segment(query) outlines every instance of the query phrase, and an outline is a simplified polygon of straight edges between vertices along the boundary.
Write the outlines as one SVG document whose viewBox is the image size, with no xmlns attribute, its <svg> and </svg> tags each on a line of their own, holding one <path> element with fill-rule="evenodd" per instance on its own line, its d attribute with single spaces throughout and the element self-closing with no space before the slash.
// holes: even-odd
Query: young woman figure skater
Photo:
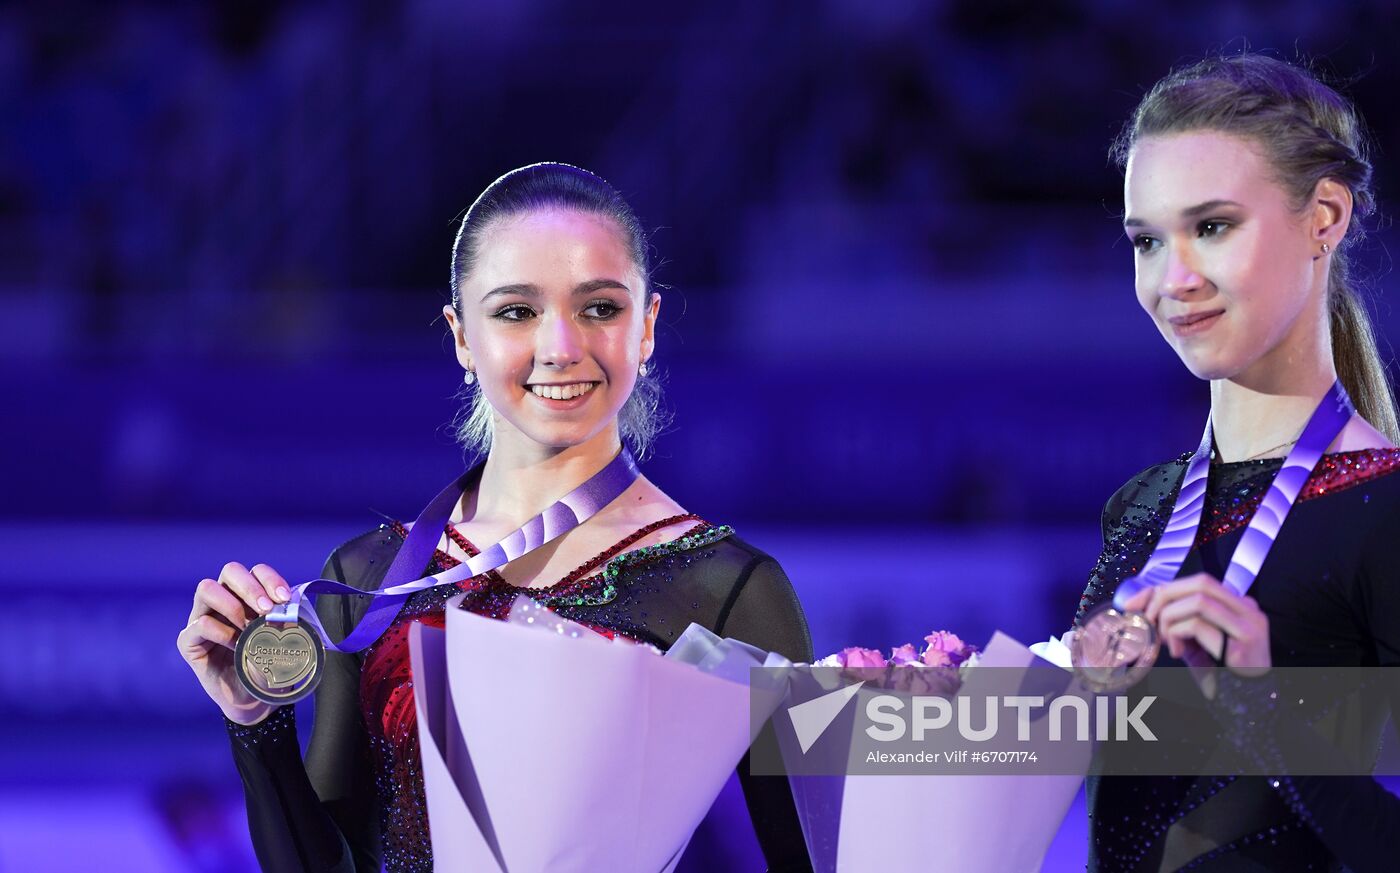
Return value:
<svg viewBox="0 0 1400 873">
<path fill-rule="evenodd" d="M 1182 542 L 1183 561 L 1174 576 L 1120 595 L 1119 607 L 1144 613 L 1162 639 L 1164 655 L 1196 666 L 1214 661 L 1233 676 L 1256 677 L 1275 666 L 1387 666 L 1400 664 L 1400 458 L 1394 403 L 1368 319 L 1349 282 L 1347 254 L 1375 203 L 1361 123 L 1348 101 L 1299 67 L 1263 56 L 1247 54 L 1207 60 L 1167 76 L 1142 100 L 1112 152 L 1125 172 L 1124 230 L 1134 250 L 1137 300 L 1191 374 L 1210 383 L 1210 416 L 1214 440 L 1206 463 L 1200 524 Z M 1315 777 L 1108 777 L 1089 779 L 1091 871 L 1393 869 L 1400 852 L 1400 802 L 1369 776 Z M 1148 563 L 1172 515 L 1191 458 L 1185 456 L 1140 472 L 1108 500 L 1103 516 L 1104 548 L 1080 604 L 1077 627 Z M 1252 584 L 1233 585 L 1231 567 L 1246 529 L 1311 417 L 1338 381 L 1354 403 L 1355 414 L 1340 413 Z"/>
<path fill-rule="evenodd" d="M 179 648 L 206 691 L 224 713 L 245 791 L 254 846 L 264 869 L 279 871 L 429 871 L 432 864 L 407 638 L 413 620 L 443 627 L 445 601 L 465 592 L 463 608 L 501 618 L 522 591 L 566 617 L 602 631 L 667 648 L 691 622 L 800 661 L 812 660 L 807 626 L 792 587 L 777 562 L 721 526 L 689 513 L 642 475 L 618 496 L 569 532 L 487 573 L 414 592 L 376 642 L 356 654 L 328 651 L 307 756 L 301 759 L 292 706 L 274 707 L 251 696 L 234 677 L 232 657 L 241 629 L 288 599 L 288 581 L 267 565 L 226 564 L 219 576 L 199 583 L 188 626 L 179 634 Z M 561 164 L 536 164 L 510 172 L 492 184 L 465 214 L 452 257 L 452 301 L 443 311 L 472 400 L 460 435 L 486 458 L 442 529 L 424 576 L 464 563 L 610 465 L 628 445 L 641 454 L 655 433 L 656 389 L 649 371 L 661 298 L 650 285 L 646 238 L 632 210 L 611 186 L 588 171 Z M 746 758 L 738 770 L 761 845 L 772 870 L 811 869 L 786 779 L 749 776 Z M 332 552 L 322 575 L 365 591 L 376 589 L 411 528 L 397 521 L 352 539 Z M 339 640 L 366 615 L 367 598 L 323 597 L 319 613 L 332 640 Z M 560 723 L 557 743 L 570 743 L 569 724 Z M 598 803 L 607 803 L 608 785 L 598 785 Z"/>
</svg>

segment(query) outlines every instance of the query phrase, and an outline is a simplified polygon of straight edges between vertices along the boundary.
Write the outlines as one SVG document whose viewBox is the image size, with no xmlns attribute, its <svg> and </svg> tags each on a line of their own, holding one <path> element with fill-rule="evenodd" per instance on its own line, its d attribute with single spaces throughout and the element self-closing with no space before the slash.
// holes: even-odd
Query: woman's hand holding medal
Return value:
<svg viewBox="0 0 1400 873">
<path fill-rule="evenodd" d="M 455 566 L 432 575 L 420 575 L 433 556 L 441 532 L 466 490 L 480 479 L 480 464 L 450 483 L 423 509 L 375 590 L 364 590 L 336 580 L 319 579 L 292 587 L 266 563 L 248 569 L 234 561 L 225 565 L 218 580 L 206 579 L 199 584 L 189 622 L 177 639 L 177 646 L 206 691 L 231 721 L 247 725 L 262 721 L 274 708 L 310 697 L 320 681 L 328 649 L 343 653 L 361 651 L 379 638 L 412 593 L 474 577 L 504 565 L 575 528 L 617 498 L 641 475 L 630 452 L 623 448 L 605 466 L 506 537 Z M 360 621 L 338 642 L 328 636 L 306 594 L 366 595 L 373 599 Z"/>
<path fill-rule="evenodd" d="M 290 586 L 277 571 L 265 564 L 257 564 L 250 570 L 236 561 L 223 566 L 218 580 L 206 578 L 197 586 L 189 622 L 176 638 L 179 651 L 196 675 L 205 691 L 231 721 L 243 724 L 253 724 L 267 717 L 275 707 L 254 697 L 238 679 L 235 669 L 235 651 L 240 635 L 249 623 L 289 598 Z"/>
<path fill-rule="evenodd" d="M 1124 603 L 1125 609 L 1143 613 L 1156 628 L 1169 653 L 1195 669 L 1222 665 L 1243 676 L 1259 676 L 1271 668 L 1268 619 L 1253 598 L 1235 594 L 1208 573 L 1198 573 L 1168 582 L 1144 588 Z"/>
<path fill-rule="evenodd" d="M 1241 676 L 1260 676 L 1271 667 L 1268 620 L 1255 601 L 1246 595 L 1300 492 L 1325 451 L 1356 413 L 1341 381 L 1336 381 L 1318 404 L 1232 552 L 1223 582 L 1205 573 L 1174 579 L 1194 544 L 1204 511 L 1207 481 L 1214 440 L 1209 418 L 1200 444 L 1188 462 L 1166 527 L 1141 573 L 1120 583 L 1112 602 L 1087 615 L 1073 637 L 1072 656 L 1079 677 L 1087 687 L 1099 692 L 1120 690 L 1137 682 L 1151 669 L 1163 638 L 1170 653 L 1189 664 L 1208 697 L 1213 695 L 1212 667 L 1222 665 Z"/>
</svg>

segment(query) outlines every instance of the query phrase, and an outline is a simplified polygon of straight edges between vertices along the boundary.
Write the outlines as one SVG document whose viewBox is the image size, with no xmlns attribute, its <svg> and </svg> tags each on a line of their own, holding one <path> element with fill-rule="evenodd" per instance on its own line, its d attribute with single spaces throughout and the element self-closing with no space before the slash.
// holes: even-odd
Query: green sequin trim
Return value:
<svg viewBox="0 0 1400 873">
<path fill-rule="evenodd" d="M 541 604 L 551 608 L 564 606 L 575 607 L 605 605 L 615 600 L 619 593 L 617 582 L 623 569 L 662 557 L 710 545 L 733 534 L 734 530 L 729 524 L 709 527 L 701 531 L 669 541 L 622 553 L 609 560 L 599 575 L 603 584 L 598 591 L 534 598 Z"/>
</svg>

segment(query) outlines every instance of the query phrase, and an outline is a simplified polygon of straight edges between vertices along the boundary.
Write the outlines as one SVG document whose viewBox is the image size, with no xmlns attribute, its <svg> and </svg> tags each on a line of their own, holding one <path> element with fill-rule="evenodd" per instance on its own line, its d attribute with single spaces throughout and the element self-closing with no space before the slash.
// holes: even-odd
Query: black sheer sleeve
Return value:
<svg viewBox="0 0 1400 873">
<path fill-rule="evenodd" d="M 284 705 L 259 724 L 248 726 L 227 722 L 235 762 L 243 782 L 251 837 L 261 867 L 270 873 L 322 873 L 368 873 L 380 870 L 377 806 L 367 738 L 358 708 L 359 656 L 327 651 L 325 673 L 315 695 L 315 721 L 305 763 L 301 757 L 293 707 Z M 369 562 L 352 541 L 330 555 L 321 576 L 360 586 L 366 579 Z M 325 598 L 318 614 L 332 639 L 342 639 L 353 622 L 352 614 L 359 605 L 350 598 Z"/>
<path fill-rule="evenodd" d="M 812 662 L 812 646 L 805 618 L 790 581 L 776 560 L 755 551 L 754 557 L 736 581 L 717 622 L 716 633 L 776 652 L 795 662 Z M 754 827 L 770 871 L 774 873 L 793 873 L 811 871 L 811 864 L 788 781 L 784 776 L 752 776 L 747 753 L 740 762 L 737 772 Z M 770 724 L 760 732 L 753 746 L 774 760 L 778 757 L 776 737 Z"/>
<path fill-rule="evenodd" d="M 734 638 L 782 655 L 794 662 L 811 662 L 813 655 L 812 645 L 804 614 L 790 580 L 774 558 L 758 553 L 736 581 L 718 619 L 716 633 L 723 636 Z"/>
</svg>

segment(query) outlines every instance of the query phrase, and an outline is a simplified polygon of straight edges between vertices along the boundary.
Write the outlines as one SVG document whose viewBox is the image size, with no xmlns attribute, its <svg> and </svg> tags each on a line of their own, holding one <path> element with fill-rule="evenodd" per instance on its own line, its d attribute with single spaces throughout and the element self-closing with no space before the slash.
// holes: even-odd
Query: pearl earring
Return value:
<svg viewBox="0 0 1400 873">
<path fill-rule="evenodd" d="M 1329 244 L 1324 242 L 1321 247 L 1322 253 L 1329 253 L 1331 249 Z"/>
<path fill-rule="evenodd" d="M 647 376 L 649 371 L 647 362 L 643 361 L 639 367 L 639 375 L 643 377 Z"/>
<path fill-rule="evenodd" d="M 464 384 L 469 386 L 475 384 L 477 380 L 476 373 L 472 370 L 469 369 L 465 371 L 463 378 Z"/>
</svg>

